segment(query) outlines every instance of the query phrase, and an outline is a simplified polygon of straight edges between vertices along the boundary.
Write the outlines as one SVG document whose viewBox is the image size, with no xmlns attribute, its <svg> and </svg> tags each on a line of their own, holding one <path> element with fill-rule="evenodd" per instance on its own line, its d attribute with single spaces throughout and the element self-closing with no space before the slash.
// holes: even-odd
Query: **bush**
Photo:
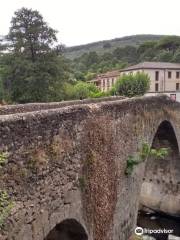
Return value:
<svg viewBox="0 0 180 240">
<path fill-rule="evenodd" d="M 84 99 L 90 97 L 91 93 L 99 92 L 98 91 L 98 90 L 94 84 L 89 84 L 85 82 L 78 82 L 74 87 L 74 93 L 75 99 Z"/>
<path fill-rule="evenodd" d="M 143 95 L 148 91 L 150 84 L 150 79 L 148 75 L 143 73 L 137 73 L 133 75 L 133 74 L 124 75 L 115 83 L 114 88 L 111 92 L 113 92 L 119 95 L 130 97 Z"/>
<path fill-rule="evenodd" d="M 107 97 L 111 95 L 107 92 L 103 92 L 100 91 L 96 92 L 91 92 L 90 97 L 92 98 L 96 98 Z"/>
<path fill-rule="evenodd" d="M 64 84 L 64 100 L 82 99 L 89 98 L 97 98 L 106 96 L 109 94 L 100 91 L 95 85 L 90 83 L 79 81 L 74 85 L 68 83 Z"/>
<path fill-rule="evenodd" d="M 125 174 L 127 175 L 131 175 L 133 171 L 135 166 L 147 160 L 148 157 L 152 157 L 156 159 L 165 159 L 166 155 L 167 157 L 169 153 L 169 149 L 167 148 L 163 148 L 155 149 L 151 148 L 149 144 L 145 142 L 143 142 L 141 148 L 138 153 L 137 152 L 134 156 L 130 155 L 128 156 L 126 169 L 125 170 Z"/>
</svg>

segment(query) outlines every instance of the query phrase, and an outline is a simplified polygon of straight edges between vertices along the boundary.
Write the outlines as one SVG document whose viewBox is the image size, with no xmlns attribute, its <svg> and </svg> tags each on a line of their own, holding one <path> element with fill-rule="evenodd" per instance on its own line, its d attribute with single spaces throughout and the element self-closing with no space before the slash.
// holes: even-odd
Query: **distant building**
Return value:
<svg viewBox="0 0 180 240">
<path fill-rule="evenodd" d="M 101 91 L 107 91 L 111 89 L 114 84 L 120 76 L 121 73 L 120 70 L 114 70 L 116 71 L 111 71 L 106 73 L 97 75 L 96 79 L 90 81 L 90 82 L 95 84 Z"/>
<path fill-rule="evenodd" d="M 139 72 L 143 72 L 149 75 L 150 79 L 150 88 L 147 94 L 145 95 L 155 95 L 164 93 L 171 97 L 171 98 L 175 100 L 180 101 L 180 64 L 175 63 L 159 62 L 143 62 L 118 71 L 108 72 L 104 74 L 98 75 L 96 79 L 95 79 L 90 82 L 94 82 L 101 90 L 102 91 L 106 91 L 110 89 L 111 89 L 112 85 L 116 82 L 118 78 L 124 74 L 133 74 Z"/>
</svg>

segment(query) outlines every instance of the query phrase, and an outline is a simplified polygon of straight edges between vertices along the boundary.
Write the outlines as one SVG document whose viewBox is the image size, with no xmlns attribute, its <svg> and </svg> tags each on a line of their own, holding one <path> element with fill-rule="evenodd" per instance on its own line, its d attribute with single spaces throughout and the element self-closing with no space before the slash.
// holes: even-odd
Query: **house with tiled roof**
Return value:
<svg viewBox="0 0 180 240">
<path fill-rule="evenodd" d="M 180 101 L 180 65 L 179 63 L 157 62 L 144 62 L 119 70 L 100 75 L 98 75 L 96 79 L 92 80 L 102 91 L 106 91 L 110 89 L 117 80 L 118 78 L 124 74 L 134 74 L 138 72 L 143 72 L 147 74 L 150 78 L 150 87 L 148 93 L 145 95 L 155 95 L 164 93 L 171 97 L 172 98 L 177 100 Z"/>
<path fill-rule="evenodd" d="M 94 79 L 90 81 L 90 82 L 95 84 L 101 91 L 106 91 L 110 90 L 120 76 L 121 72 L 120 70 L 115 70 L 113 71 L 109 71 L 109 72 L 97 75 L 98 76 Z"/>
</svg>

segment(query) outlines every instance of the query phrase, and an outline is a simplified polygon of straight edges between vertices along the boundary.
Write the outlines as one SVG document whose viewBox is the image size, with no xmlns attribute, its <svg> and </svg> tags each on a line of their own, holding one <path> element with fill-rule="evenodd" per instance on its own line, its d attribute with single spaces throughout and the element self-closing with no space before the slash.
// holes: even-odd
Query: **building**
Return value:
<svg viewBox="0 0 180 240">
<path fill-rule="evenodd" d="M 102 74 L 97 75 L 96 79 L 90 81 L 90 82 L 95 84 L 101 91 L 107 91 L 111 89 L 114 84 L 120 76 L 121 73 L 120 70 L 116 70 L 114 71 L 113 71 Z"/>
<path fill-rule="evenodd" d="M 147 94 L 145 95 L 155 95 L 164 93 L 171 97 L 171 98 L 175 100 L 180 101 L 180 64 L 176 63 L 160 62 L 143 62 L 136 65 L 131 66 L 127 68 L 117 71 L 109 72 L 105 74 L 98 75 L 96 79 L 92 80 L 102 91 L 106 91 L 110 89 L 115 82 L 116 82 L 118 78 L 124 74 L 134 74 L 138 72 L 143 72 L 149 75 L 150 79 L 150 88 Z"/>
<path fill-rule="evenodd" d="M 121 75 L 123 74 L 127 74 L 131 73 L 133 74 L 139 72 L 143 72 L 149 75 L 150 79 L 150 88 L 147 94 L 145 95 L 155 95 L 164 93 L 171 97 L 171 98 L 175 100 L 180 101 L 180 64 L 175 63 L 159 62 L 143 62 L 125 69 L 121 70 Z"/>
</svg>

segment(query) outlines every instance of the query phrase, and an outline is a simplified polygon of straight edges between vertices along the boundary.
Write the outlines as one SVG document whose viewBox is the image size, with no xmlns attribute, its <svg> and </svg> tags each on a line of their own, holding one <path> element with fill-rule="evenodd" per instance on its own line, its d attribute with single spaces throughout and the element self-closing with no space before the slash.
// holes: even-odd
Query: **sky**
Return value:
<svg viewBox="0 0 180 240">
<path fill-rule="evenodd" d="M 44 18 L 44 19 L 50 26 L 58 31 L 58 42 L 64 44 L 67 46 L 71 46 L 89 43 L 101 40 L 105 40 L 138 34 L 153 34 L 176 35 L 180 35 L 180 16 L 179 12 L 180 8 L 180 0 L 50 0 L 5 0 L 1 2 L 0 13 L 0 35 L 4 35 L 8 33 L 11 19 L 15 11 L 23 7 L 31 8 L 40 12 Z"/>
</svg>

